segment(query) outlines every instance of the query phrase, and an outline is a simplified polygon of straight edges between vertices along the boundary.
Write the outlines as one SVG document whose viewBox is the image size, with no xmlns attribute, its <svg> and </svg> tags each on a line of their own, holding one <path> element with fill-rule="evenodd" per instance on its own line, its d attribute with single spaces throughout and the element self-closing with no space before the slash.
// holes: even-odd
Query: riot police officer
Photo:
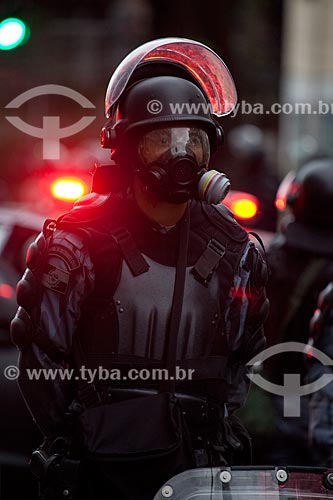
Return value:
<svg viewBox="0 0 333 500">
<path fill-rule="evenodd" d="M 321 363 L 315 356 L 310 356 L 308 362 L 308 369 L 306 378 L 309 383 L 313 383 L 323 376 L 328 377 L 327 383 L 319 390 L 314 392 L 310 395 L 309 406 L 309 424 L 308 431 L 309 443 L 316 465 L 321 466 L 332 467 L 333 463 L 333 431 L 331 423 L 333 416 L 333 384 L 332 380 L 333 374 L 332 364 L 333 352 L 333 284 L 331 281 L 319 295 L 317 307 L 311 320 L 310 325 L 310 330 L 311 336 L 309 340 L 310 354 L 313 347 L 319 350 L 330 358 L 325 364 Z"/>
<path fill-rule="evenodd" d="M 292 341 L 306 344 L 309 336 L 309 323 L 314 310 L 319 292 L 333 279 L 333 233 L 332 229 L 333 199 L 333 158 L 323 157 L 309 160 L 303 164 L 289 185 L 286 196 L 287 212 L 281 225 L 281 231 L 275 238 L 267 252 L 271 273 L 271 277 L 267 291 L 271 304 L 269 317 L 265 328 L 269 345 L 278 344 L 282 342 Z M 313 464 L 314 456 L 308 445 L 308 396 L 301 397 L 301 417 L 284 417 L 282 397 L 272 396 L 272 400 L 275 414 L 273 436 L 265 460 L 275 464 L 308 465 Z M 284 374 L 299 373 L 303 384 L 307 370 L 304 356 L 298 353 L 283 353 L 271 359 L 269 369 L 270 379 L 279 384 L 284 384 Z"/>
<path fill-rule="evenodd" d="M 217 119 L 231 112 L 236 103 L 236 91 L 231 75 L 221 59 L 206 46 L 192 40 L 167 38 L 146 43 L 128 55 L 112 75 L 106 94 L 106 123 L 101 132 L 102 147 L 111 149 L 112 164 L 96 168 L 91 194 L 76 203 L 73 209 L 56 221 L 46 221 L 43 233 L 28 251 L 26 272 L 18 287 L 19 309 L 12 325 L 12 338 L 20 350 L 20 387 L 31 412 L 46 438 L 44 446 L 34 458 L 35 468 L 40 461 L 46 495 L 75 494 L 77 484 L 69 487 L 65 480 L 78 472 L 81 488 L 79 495 L 91 498 L 148 499 L 168 477 L 186 468 L 224 463 L 244 463 L 250 460 L 250 439 L 233 412 L 244 402 L 248 390 L 245 364 L 265 343 L 262 326 L 268 307 L 265 291 L 267 272 L 264 260 L 228 210 L 221 203 L 229 188 L 228 179 L 220 172 L 208 169 L 210 157 L 223 143 L 223 131 Z M 62 369 L 75 367 L 75 381 L 62 378 L 29 380 L 29 368 Z M 170 377 L 165 380 L 129 380 L 130 368 L 138 373 L 143 369 L 166 368 Z M 118 369 L 122 376 L 116 380 L 96 378 L 88 383 L 82 375 L 82 367 L 101 373 Z M 176 368 L 191 371 L 193 379 L 175 380 Z"/>
</svg>

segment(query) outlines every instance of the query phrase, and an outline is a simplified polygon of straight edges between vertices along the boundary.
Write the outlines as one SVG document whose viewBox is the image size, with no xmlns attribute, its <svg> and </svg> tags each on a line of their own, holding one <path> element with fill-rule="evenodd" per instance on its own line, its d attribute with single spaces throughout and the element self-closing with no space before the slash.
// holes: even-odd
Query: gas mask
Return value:
<svg viewBox="0 0 333 500">
<path fill-rule="evenodd" d="M 226 195 L 230 187 L 230 183 L 226 176 L 216 171 L 207 171 L 210 155 L 210 146 L 208 136 L 204 130 L 194 127 L 170 127 L 157 129 L 146 133 L 141 137 L 138 143 L 138 173 L 143 182 L 159 201 L 165 201 L 173 203 L 183 203 L 192 198 L 200 199 L 215 204 L 220 203 Z"/>
</svg>

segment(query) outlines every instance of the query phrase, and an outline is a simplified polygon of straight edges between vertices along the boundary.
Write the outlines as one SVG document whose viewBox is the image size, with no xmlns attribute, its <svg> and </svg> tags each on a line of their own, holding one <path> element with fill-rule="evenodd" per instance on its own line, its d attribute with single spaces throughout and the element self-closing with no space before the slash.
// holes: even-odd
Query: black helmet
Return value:
<svg viewBox="0 0 333 500">
<path fill-rule="evenodd" d="M 154 128 L 170 125 L 199 127 L 207 132 L 210 144 L 211 152 L 215 151 L 222 139 L 220 129 L 212 119 L 209 103 L 200 89 L 190 81 L 174 76 L 159 76 L 140 81 L 129 88 L 121 97 L 118 108 L 118 118 L 114 127 L 119 144 L 129 138 Z"/>
<path fill-rule="evenodd" d="M 117 149 L 121 137 L 127 132 L 127 125 L 138 130 L 141 125 L 145 127 L 150 124 L 173 124 L 180 121 L 195 122 L 207 131 L 213 152 L 222 141 L 222 130 L 215 119 L 231 113 L 237 103 L 237 95 L 234 82 L 224 62 L 211 49 L 196 41 L 180 38 L 165 38 L 148 42 L 131 52 L 120 64 L 112 75 L 107 89 L 105 103 L 105 113 L 108 120 L 100 135 L 102 147 Z M 145 102 L 133 111 L 123 98 L 138 106 L 138 95 Z M 184 108 L 170 109 L 169 103 L 172 98 L 172 103 L 179 103 Z M 176 80 L 157 80 L 156 77 L 172 77 Z M 154 79 L 154 81 L 143 83 L 147 79 Z M 118 120 L 122 121 L 121 126 L 118 127 Z"/>
<path fill-rule="evenodd" d="M 324 254 L 333 254 L 333 158 L 320 158 L 311 160 L 302 166 L 295 176 L 289 187 L 286 199 L 286 202 L 290 209 L 293 215 L 294 221 L 289 224 L 286 229 L 286 237 L 290 244 L 295 247 Z"/>
<path fill-rule="evenodd" d="M 101 132 L 101 147 L 113 149 L 113 158 L 122 173 L 128 180 L 134 170 L 148 188 L 159 200 L 182 203 L 191 197 L 197 197 L 210 203 L 219 203 L 225 196 L 231 184 L 224 174 L 215 171 L 207 172 L 210 154 L 217 150 L 223 141 L 223 131 L 217 120 L 220 116 L 229 115 L 236 104 L 237 97 L 234 82 L 224 63 L 211 49 L 195 41 L 179 38 L 166 38 L 146 43 L 129 54 L 116 69 L 108 85 L 105 102 L 105 113 L 108 120 Z M 148 148 L 157 148 L 158 143 L 160 154 L 155 156 Z M 158 130 L 157 136 L 148 135 Z M 165 149 L 163 141 L 169 145 Z"/>
</svg>

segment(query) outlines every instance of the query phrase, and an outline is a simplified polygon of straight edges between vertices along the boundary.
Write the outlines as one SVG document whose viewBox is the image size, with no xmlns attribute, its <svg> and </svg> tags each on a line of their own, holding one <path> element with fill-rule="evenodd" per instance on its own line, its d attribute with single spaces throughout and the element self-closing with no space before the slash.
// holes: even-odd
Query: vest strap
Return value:
<svg viewBox="0 0 333 500">
<path fill-rule="evenodd" d="M 202 282 L 206 286 L 211 278 L 214 270 L 224 255 L 227 248 L 214 238 L 213 238 L 208 242 L 207 246 L 192 269 L 192 272 L 198 280 Z"/>
<path fill-rule="evenodd" d="M 133 275 L 133 276 L 137 276 L 149 270 L 149 266 L 139 250 L 132 236 L 129 232 L 125 227 L 119 227 L 112 230 L 111 235 L 121 250 L 125 260 L 129 267 Z"/>
</svg>

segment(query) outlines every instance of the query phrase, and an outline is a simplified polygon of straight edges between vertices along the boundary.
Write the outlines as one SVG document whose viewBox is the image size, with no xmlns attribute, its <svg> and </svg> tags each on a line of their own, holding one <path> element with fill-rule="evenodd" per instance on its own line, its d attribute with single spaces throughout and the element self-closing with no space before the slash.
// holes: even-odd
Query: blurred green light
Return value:
<svg viewBox="0 0 333 500">
<path fill-rule="evenodd" d="M 25 23 L 19 19 L 15 18 L 7 18 L 0 23 L 0 50 L 9 50 L 14 48 L 18 46 L 25 38 L 27 33 L 27 29 Z"/>
</svg>

